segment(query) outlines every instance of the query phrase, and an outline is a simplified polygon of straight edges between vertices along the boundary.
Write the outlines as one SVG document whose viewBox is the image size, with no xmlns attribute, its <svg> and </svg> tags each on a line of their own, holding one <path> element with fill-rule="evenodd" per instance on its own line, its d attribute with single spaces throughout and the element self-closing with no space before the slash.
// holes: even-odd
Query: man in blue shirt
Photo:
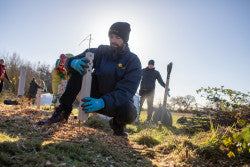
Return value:
<svg viewBox="0 0 250 167">
<path fill-rule="evenodd" d="M 82 82 L 82 77 L 86 72 L 88 60 L 85 56 L 86 52 L 90 52 L 94 53 L 93 67 L 94 71 L 92 74 L 91 97 L 87 97 L 83 99 L 84 103 L 83 108 L 87 113 L 95 112 L 112 117 L 109 123 L 114 132 L 114 135 L 123 136 L 128 136 L 124 131 L 125 125 L 133 122 L 137 116 L 137 112 L 133 102 L 133 97 L 139 85 L 141 77 L 141 64 L 139 58 L 129 50 L 128 44 L 130 29 L 130 25 L 125 22 L 117 22 L 110 27 L 108 35 L 109 35 L 110 45 L 101 45 L 97 48 L 88 49 L 79 55 L 68 59 L 65 64 L 66 68 L 71 74 L 71 75 L 64 93 L 60 99 L 60 105 L 56 108 L 52 117 L 46 120 L 39 121 L 38 124 L 41 125 L 67 121 L 72 109 L 72 105 L 81 88 Z"/>
</svg>

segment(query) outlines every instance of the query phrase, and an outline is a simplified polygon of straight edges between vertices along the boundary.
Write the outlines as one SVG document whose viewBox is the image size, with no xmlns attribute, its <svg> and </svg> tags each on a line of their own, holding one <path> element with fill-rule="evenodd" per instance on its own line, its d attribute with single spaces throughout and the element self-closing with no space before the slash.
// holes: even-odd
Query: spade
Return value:
<svg viewBox="0 0 250 167">
<path fill-rule="evenodd" d="M 153 122 L 157 125 L 160 120 L 161 124 L 166 125 L 164 126 L 171 127 L 172 125 L 172 116 L 170 111 L 166 108 L 167 102 L 167 97 L 169 89 L 167 88 L 169 88 L 169 84 L 170 76 L 173 64 L 172 62 L 168 64 L 167 69 L 167 76 L 165 90 L 163 102 L 163 105 L 160 105 L 158 111 L 157 109 L 153 116 Z"/>
</svg>

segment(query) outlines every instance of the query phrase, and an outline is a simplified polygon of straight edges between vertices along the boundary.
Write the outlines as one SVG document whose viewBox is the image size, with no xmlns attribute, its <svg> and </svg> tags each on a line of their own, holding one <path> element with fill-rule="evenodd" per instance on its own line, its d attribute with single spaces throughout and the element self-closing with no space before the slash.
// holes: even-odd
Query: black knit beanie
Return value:
<svg viewBox="0 0 250 167">
<path fill-rule="evenodd" d="M 130 24 L 129 24 L 125 22 L 118 22 L 114 23 L 110 28 L 109 31 L 109 35 L 112 34 L 113 34 L 117 35 L 123 39 L 125 43 L 127 43 L 129 39 L 129 35 L 131 30 L 130 28 Z"/>
<path fill-rule="evenodd" d="M 154 60 L 149 60 L 148 65 L 150 65 L 150 64 L 154 66 Z"/>
</svg>

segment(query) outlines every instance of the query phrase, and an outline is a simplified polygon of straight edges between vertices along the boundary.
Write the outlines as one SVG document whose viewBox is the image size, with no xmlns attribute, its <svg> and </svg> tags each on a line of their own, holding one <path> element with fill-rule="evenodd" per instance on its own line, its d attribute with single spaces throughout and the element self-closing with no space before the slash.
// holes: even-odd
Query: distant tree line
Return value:
<svg viewBox="0 0 250 167">
<path fill-rule="evenodd" d="M 27 95 L 29 87 L 29 83 L 30 83 L 33 77 L 35 77 L 38 84 L 41 84 L 42 81 L 44 81 L 47 87 L 47 92 L 53 93 L 52 92 L 52 68 L 50 65 L 46 64 L 41 64 L 39 61 L 37 64 L 22 60 L 18 54 L 16 53 L 11 54 L 7 53 L 0 53 L 0 58 L 3 58 L 5 60 L 5 64 L 7 69 L 7 73 L 9 77 L 13 84 L 12 86 L 9 82 L 4 82 L 4 91 L 8 90 L 7 91 L 14 94 L 17 94 L 20 75 L 21 67 L 24 66 L 27 68 L 26 74 L 25 91 L 25 95 Z"/>
<path fill-rule="evenodd" d="M 196 104 L 196 100 L 194 96 L 190 95 L 185 95 L 187 96 L 179 96 L 170 98 L 169 102 L 169 106 L 171 109 L 172 110 L 185 111 L 192 110 Z"/>
</svg>

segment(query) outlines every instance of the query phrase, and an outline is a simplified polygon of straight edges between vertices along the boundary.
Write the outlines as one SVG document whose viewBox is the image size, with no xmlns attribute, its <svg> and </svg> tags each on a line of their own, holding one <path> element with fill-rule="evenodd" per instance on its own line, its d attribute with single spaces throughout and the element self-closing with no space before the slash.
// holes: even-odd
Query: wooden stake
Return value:
<svg viewBox="0 0 250 167">
<path fill-rule="evenodd" d="M 79 132 L 80 132 L 81 124 L 81 120 L 79 120 L 78 124 L 79 128 Z"/>
<path fill-rule="evenodd" d="M 58 90 L 57 94 L 60 94 L 61 90 L 61 84 L 58 85 Z M 59 99 L 56 99 L 55 107 L 59 106 L 60 102 L 59 104 Z"/>
<path fill-rule="evenodd" d="M 37 95 L 37 109 L 39 109 L 40 111 L 41 99 L 41 88 L 38 88 Z"/>
<path fill-rule="evenodd" d="M 60 96 L 63 94 L 66 88 L 67 82 L 67 80 L 61 80 L 61 84 L 58 85 L 58 94 L 60 94 Z M 57 101 L 55 105 L 55 107 L 59 106 L 60 103 L 58 98 Z"/>
</svg>

